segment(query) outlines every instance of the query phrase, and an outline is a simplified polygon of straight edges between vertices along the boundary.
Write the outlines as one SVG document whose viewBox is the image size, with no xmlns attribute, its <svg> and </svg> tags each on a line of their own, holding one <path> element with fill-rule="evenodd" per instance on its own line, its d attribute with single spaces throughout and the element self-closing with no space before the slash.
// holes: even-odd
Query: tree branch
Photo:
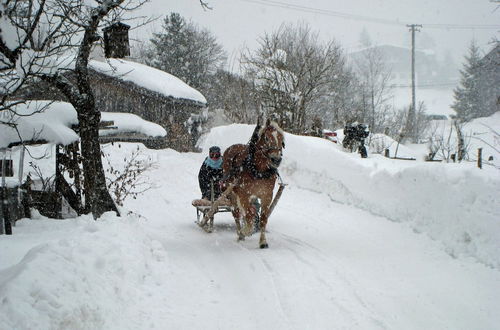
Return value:
<svg viewBox="0 0 500 330">
<path fill-rule="evenodd" d="M 201 0 L 200 1 L 200 5 L 201 5 L 203 9 L 208 10 L 212 10 L 212 7 L 210 7 L 207 1 Z"/>
</svg>

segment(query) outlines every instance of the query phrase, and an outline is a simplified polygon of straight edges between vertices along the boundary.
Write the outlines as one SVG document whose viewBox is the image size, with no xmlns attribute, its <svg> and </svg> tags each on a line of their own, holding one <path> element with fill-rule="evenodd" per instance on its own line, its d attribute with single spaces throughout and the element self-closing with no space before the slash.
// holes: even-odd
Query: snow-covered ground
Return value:
<svg viewBox="0 0 500 330">
<path fill-rule="evenodd" d="M 197 174 L 209 146 L 216 144 L 224 148 L 233 143 L 247 142 L 254 127 L 246 125 L 231 125 L 216 128 L 202 141 L 203 153 L 181 153 L 171 150 L 141 150 L 159 165 L 146 174 L 157 187 L 125 203 L 124 217 L 106 214 L 96 222 L 89 215 L 67 220 L 51 220 L 40 216 L 19 221 L 12 236 L 0 236 L 0 329 L 497 329 L 500 322 L 500 178 L 498 169 L 490 166 L 479 170 L 472 164 L 453 164 L 398 161 L 371 154 L 367 160 L 344 152 L 337 145 L 324 139 L 287 135 L 281 174 L 288 185 L 269 222 L 267 237 L 270 249 L 258 250 L 258 235 L 237 243 L 234 222 L 229 214 L 216 214 L 215 233 L 207 234 L 194 223 L 196 216 L 191 200 L 199 197 Z M 123 158 L 138 147 L 134 143 L 106 147 L 116 165 L 123 164 Z"/>
<path fill-rule="evenodd" d="M 478 157 L 478 148 L 482 148 L 482 155 L 483 163 L 500 168 L 500 111 L 488 117 L 483 117 L 474 119 L 463 125 L 462 130 L 464 141 L 467 151 L 467 159 L 471 161 L 477 161 Z M 449 139 L 452 146 L 456 146 L 457 136 L 452 121 L 441 121 L 437 120 L 432 122 L 427 133 L 428 135 L 433 134 L 443 136 L 445 140 Z M 442 153 L 438 153 L 437 157 L 443 159 Z M 453 148 L 452 152 L 456 152 Z"/>
</svg>

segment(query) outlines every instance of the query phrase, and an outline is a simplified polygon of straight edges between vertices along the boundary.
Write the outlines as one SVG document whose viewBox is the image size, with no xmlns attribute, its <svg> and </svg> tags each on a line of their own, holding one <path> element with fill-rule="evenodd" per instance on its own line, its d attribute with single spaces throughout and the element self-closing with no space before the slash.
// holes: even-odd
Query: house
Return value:
<svg viewBox="0 0 500 330">
<path fill-rule="evenodd" d="M 479 71 L 480 97 L 484 102 L 485 109 L 483 111 L 482 115 L 488 116 L 500 110 L 500 42 L 497 42 L 494 48 L 481 59 L 479 63 Z"/>
<path fill-rule="evenodd" d="M 91 84 L 95 97 L 96 105 L 101 112 L 125 113 L 135 114 L 146 120 L 161 125 L 169 134 L 161 141 L 156 139 L 154 144 L 145 144 L 151 148 L 170 148 L 180 151 L 195 151 L 200 132 L 200 127 L 207 105 L 205 97 L 198 91 L 188 85 L 178 78 L 166 72 L 135 62 L 128 57 L 130 52 L 128 42 L 128 25 L 121 23 L 116 23 L 104 29 L 104 50 L 98 44 L 89 63 Z M 68 101 L 57 89 L 41 82 L 34 86 L 25 87 L 17 96 L 22 99 Z"/>
<path fill-rule="evenodd" d="M 81 168 L 79 164 L 81 160 L 78 143 L 78 121 L 76 111 L 70 103 L 57 101 L 27 101 L 22 103 L 12 105 L 12 111 L 0 111 L 3 120 L 0 124 L 0 177 L 1 181 L 0 194 L 0 235 L 3 227 L 8 234 L 10 230 L 10 224 L 23 217 L 28 216 L 30 207 L 37 208 L 41 214 L 58 219 L 63 216 L 62 208 L 63 204 L 80 214 L 83 210 L 80 181 Z M 164 139 L 167 133 L 160 125 L 144 120 L 136 115 L 125 113 L 116 113 L 102 112 L 99 134 L 101 142 L 133 141 L 153 144 L 158 140 Z M 32 151 L 43 144 L 50 153 L 43 152 L 42 157 L 33 157 Z M 42 158 L 53 162 L 52 166 L 41 166 Z M 31 167 L 30 171 L 25 169 L 28 163 Z M 25 158 L 25 149 L 30 153 Z M 54 155 L 47 158 L 48 153 Z"/>
<path fill-rule="evenodd" d="M 176 77 L 165 72 L 145 65 L 128 60 L 116 58 L 108 58 L 103 62 L 95 60 L 89 61 L 92 83 L 97 106 L 101 111 L 112 112 L 130 113 L 138 115 L 144 119 L 158 124 L 165 128 L 168 133 L 163 145 L 156 147 L 168 147 L 180 151 L 193 151 L 198 138 L 196 126 L 199 122 L 203 110 L 207 104 L 205 97 L 196 90 L 192 88 Z"/>
<path fill-rule="evenodd" d="M 398 85 L 407 85 L 411 83 L 411 49 L 409 48 L 391 45 L 380 45 L 353 52 L 349 55 L 353 61 L 362 61 L 368 56 L 370 52 L 374 51 L 381 56 L 391 74 L 391 83 Z M 452 77 L 445 77 L 442 73 L 442 67 L 437 60 L 435 54 L 431 51 L 415 50 L 415 67 L 417 84 L 423 85 L 432 84 L 449 80 Z"/>
<path fill-rule="evenodd" d="M 168 73 L 143 64 L 135 62 L 129 58 L 130 53 L 128 33 L 129 26 L 118 21 L 104 29 L 104 58 L 91 60 L 89 64 L 93 89 L 98 107 L 102 112 L 124 112 L 138 115 L 144 119 L 159 124 L 167 130 L 168 134 L 163 144 L 153 146 L 159 148 L 165 147 L 172 148 L 178 151 L 194 151 L 198 140 L 203 111 L 207 105 L 205 97 L 198 91 L 188 85 L 178 78 Z"/>
</svg>

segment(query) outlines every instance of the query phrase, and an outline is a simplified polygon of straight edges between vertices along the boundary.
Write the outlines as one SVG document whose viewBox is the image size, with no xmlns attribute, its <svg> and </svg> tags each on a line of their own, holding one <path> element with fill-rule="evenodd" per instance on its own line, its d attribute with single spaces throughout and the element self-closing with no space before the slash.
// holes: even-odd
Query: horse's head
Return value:
<svg viewBox="0 0 500 330">
<path fill-rule="evenodd" d="M 282 150 L 285 146 L 284 139 L 284 131 L 280 128 L 276 122 L 271 121 L 268 119 L 266 123 L 260 130 L 258 134 L 258 140 L 256 144 L 257 150 L 261 152 L 268 160 L 268 165 L 273 168 L 278 168 L 281 162 L 282 158 Z"/>
</svg>

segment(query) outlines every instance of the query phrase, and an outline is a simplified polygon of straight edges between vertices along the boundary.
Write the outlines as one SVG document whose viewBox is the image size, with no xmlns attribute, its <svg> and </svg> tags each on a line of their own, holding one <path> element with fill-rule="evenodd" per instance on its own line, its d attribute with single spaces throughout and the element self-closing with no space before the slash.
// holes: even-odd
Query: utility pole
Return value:
<svg viewBox="0 0 500 330">
<path fill-rule="evenodd" d="M 420 30 L 423 26 L 419 24 L 408 24 L 407 26 L 412 34 L 412 50 L 411 59 L 412 81 L 412 103 L 409 110 L 406 129 L 407 135 L 412 141 L 412 142 L 416 142 L 416 104 L 415 81 L 415 32 Z"/>
</svg>

